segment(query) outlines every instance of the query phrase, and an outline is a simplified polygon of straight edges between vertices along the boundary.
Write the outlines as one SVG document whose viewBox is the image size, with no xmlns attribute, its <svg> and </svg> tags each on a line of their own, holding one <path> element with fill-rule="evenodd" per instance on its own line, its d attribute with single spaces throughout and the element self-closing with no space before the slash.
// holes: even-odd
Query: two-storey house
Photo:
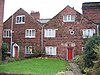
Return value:
<svg viewBox="0 0 100 75">
<path fill-rule="evenodd" d="M 74 8 L 69 7 L 71 6 L 66 6 L 66 7 L 50 20 L 44 27 L 44 50 L 46 54 L 46 55 L 51 56 L 64 58 L 68 60 L 72 60 L 74 57 L 75 56 L 82 53 L 84 46 L 84 40 L 87 38 L 89 38 L 93 36 L 96 32 L 96 23 L 95 25 L 92 21 L 85 17 L 74 9 Z"/>
<path fill-rule="evenodd" d="M 33 12 L 32 10 L 31 14 L 29 14 L 24 10 L 21 8 L 18 10 L 4 22 L 3 37 L 3 42 L 4 42 L 8 43 L 9 51 L 12 55 L 12 57 L 27 57 L 29 55 L 33 55 L 33 53 L 38 53 L 36 52 L 40 53 L 40 36 L 41 30 L 40 32 L 41 28 L 39 22 L 35 20 L 38 19 L 40 17 L 39 14 L 40 16 L 39 12 Z M 35 17 L 32 16 L 36 15 L 35 16 Z M 36 51 L 37 50 L 39 51 Z"/>
</svg>

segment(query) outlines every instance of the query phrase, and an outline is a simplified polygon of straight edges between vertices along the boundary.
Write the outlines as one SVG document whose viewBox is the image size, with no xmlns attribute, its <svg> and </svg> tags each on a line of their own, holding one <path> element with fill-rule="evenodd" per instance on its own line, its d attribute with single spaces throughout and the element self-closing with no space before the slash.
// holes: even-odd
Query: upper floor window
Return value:
<svg viewBox="0 0 100 75">
<path fill-rule="evenodd" d="M 34 51 L 32 46 L 25 46 L 25 54 L 33 54 L 33 50 Z"/>
<path fill-rule="evenodd" d="M 75 20 L 75 15 L 64 15 L 63 17 L 63 21 L 66 22 L 74 22 Z"/>
<path fill-rule="evenodd" d="M 83 34 L 83 38 L 88 38 L 92 37 L 95 33 L 95 29 L 84 29 L 82 30 Z"/>
<path fill-rule="evenodd" d="M 44 37 L 55 37 L 56 35 L 56 29 L 45 29 L 44 32 Z"/>
<path fill-rule="evenodd" d="M 57 47 L 53 46 L 47 46 L 46 48 L 45 46 L 46 55 L 56 55 L 56 53 Z"/>
<path fill-rule="evenodd" d="M 35 38 L 35 31 L 36 33 L 35 29 L 26 29 L 25 32 L 25 37 L 28 38 Z"/>
<path fill-rule="evenodd" d="M 10 38 L 11 36 L 11 30 L 9 29 L 4 29 L 3 32 L 3 37 L 6 38 Z"/>
<path fill-rule="evenodd" d="M 16 16 L 16 24 L 24 24 L 25 22 L 25 15 L 18 15 L 20 16 Z"/>
</svg>

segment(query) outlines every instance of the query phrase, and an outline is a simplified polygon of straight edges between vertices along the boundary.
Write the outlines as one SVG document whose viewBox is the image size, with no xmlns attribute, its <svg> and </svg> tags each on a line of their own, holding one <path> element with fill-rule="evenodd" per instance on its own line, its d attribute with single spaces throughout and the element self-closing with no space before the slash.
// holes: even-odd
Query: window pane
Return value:
<svg viewBox="0 0 100 75">
<path fill-rule="evenodd" d="M 88 38 L 92 37 L 95 31 L 95 29 L 84 29 L 83 32 L 83 38 Z"/>
<path fill-rule="evenodd" d="M 75 15 L 64 15 L 63 17 L 63 21 L 66 22 L 74 22 L 75 20 Z"/>
<path fill-rule="evenodd" d="M 71 15 L 68 15 L 67 17 L 67 21 L 70 21 L 71 19 Z"/>
<path fill-rule="evenodd" d="M 56 33 L 56 29 L 45 29 L 44 32 L 44 37 L 55 37 Z"/>
<path fill-rule="evenodd" d="M 32 30 L 32 36 L 35 36 L 35 32 L 36 31 Z"/>
<path fill-rule="evenodd" d="M 33 29 L 27 29 L 25 34 L 27 34 L 24 36 L 31 38 L 35 37 L 35 30 Z"/>
<path fill-rule="evenodd" d="M 22 19 L 22 22 L 25 22 L 25 17 L 23 15 Z"/>
<path fill-rule="evenodd" d="M 25 16 L 23 15 L 19 15 L 21 16 L 17 16 L 16 19 L 16 23 L 24 23 L 25 21 Z"/>
<path fill-rule="evenodd" d="M 46 55 L 56 55 L 56 47 L 50 46 L 49 47 L 45 47 Z"/>
</svg>

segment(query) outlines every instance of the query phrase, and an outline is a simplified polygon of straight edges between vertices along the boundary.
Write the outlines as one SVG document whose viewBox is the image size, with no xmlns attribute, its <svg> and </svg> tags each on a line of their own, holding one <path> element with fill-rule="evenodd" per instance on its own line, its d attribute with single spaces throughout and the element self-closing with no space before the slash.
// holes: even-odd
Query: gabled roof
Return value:
<svg viewBox="0 0 100 75">
<path fill-rule="evenodd" d="M 62 12 L 67 8 L 69 8 L 80 14 L 82 13 L 80 13 L 73 8 L 68 5 L 56 15 L 51 19 L 53 19 L 54 18 Z"/>
<path fill-rule="evenodd" d="M 23 8 L 19 8 L 16 12 L 9 17 L 4 23 L 7 21 L 14 15 L 18 12 L 21 12 L 19 11 L 23 12 L 32 18 L 33 20 L 34 22 L 34 20 L 30 14 L 26 12 Z"/>
<path fill-rule="evenodd" d="M 51 19 L 49 20 L 52 20 L 53 19 L 66 9 L 69 8 L 71 9 L 82 16 L 82 17 L 86 19 L 90 22 L 94 24 L 96 24 L 94 22 L 86 17 L 82 14 L 80 13 L 72 7 L 71 7 L 68 5 L 56 15 Z M 48 22 L 49 22 L 49 21 L 48 20 Z"/>
</svg>

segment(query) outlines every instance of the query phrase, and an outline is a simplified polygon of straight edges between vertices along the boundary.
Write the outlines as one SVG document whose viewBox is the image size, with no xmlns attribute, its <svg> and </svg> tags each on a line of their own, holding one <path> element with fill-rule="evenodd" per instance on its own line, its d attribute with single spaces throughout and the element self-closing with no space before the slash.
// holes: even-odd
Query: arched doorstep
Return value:
<svg viewBox="0 0 100 75">
<path fill-rule="evenodd" d="M 13 57 L 18 58 L 19 56 L 19 48 L 18 44 L 14 43 L 16 44 L 13 44 Z"/>
</svg>

